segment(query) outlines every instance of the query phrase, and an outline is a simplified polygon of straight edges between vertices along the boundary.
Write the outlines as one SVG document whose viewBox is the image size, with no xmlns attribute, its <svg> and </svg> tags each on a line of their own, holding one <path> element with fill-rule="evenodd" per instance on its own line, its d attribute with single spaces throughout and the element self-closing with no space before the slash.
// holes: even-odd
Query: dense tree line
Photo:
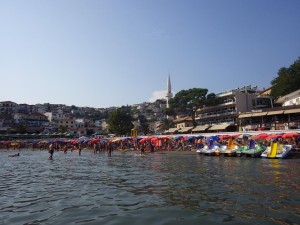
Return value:
<svg viewBox="0 0 300 225">
<path fill-rule="evenodd" d="M 213 93 L 208 94 L 208 89 L 204 88 L 191 88 L 193 89 L 183 90 L 179 91 L 170 101 L 170 109 L 167 109 L 166 112 L 167 115 L 193 115 L 193 114 L 195 110 L 204 106 L 212 106 L 217 104 L 218 102 L 215 94 Z"/>
<path fill-rule="evenodd" d="M 283 96 L 299 89 L 300 89 L 300 56 L 294 63 L 287 68 L 285 67 L 280 68 L 277 75 L 271 82 L 272 87 L 271 91 L 271 95 L 275 98 L 279 98 L 277 97 Z"/>
</svg>

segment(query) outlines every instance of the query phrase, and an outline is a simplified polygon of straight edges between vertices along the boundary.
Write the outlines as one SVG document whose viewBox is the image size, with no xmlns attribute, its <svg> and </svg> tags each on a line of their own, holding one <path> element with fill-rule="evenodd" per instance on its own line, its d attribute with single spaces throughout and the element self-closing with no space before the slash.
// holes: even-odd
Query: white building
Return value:
<svg viewBox="0 0 300 225">
<path fill-rule="evenodd" d="M 229 125 L 237 125 L 237 118 L 240 113 L 258 109 L 272 107 L 272 98 L 265 96 L 257 95 L 257 87 L 251 87 L 250 85 L 242 88 L 239 88 L 217 94 L 217 96 L 219 103 L 218 105 L 201 108 L 196 111 L 197 116 L 196 119 L 198 125 L 216 125 L 220 124 Z"/>
<path fill-rule="evenodd" d="M 286 95 L 281 97 L 277 99 L 276 103 L 282 104 L 282 106 L 287 106 L 300 105 L 300 89 L 298 89 L 298 90 Z"/>
<path fill-rule="evenodd" d="M 55 108 L 52 110 L 52 121 L 58 121 L 64 118 L 64 116 L 63 109 L 59 107 Z"/>
</svg>

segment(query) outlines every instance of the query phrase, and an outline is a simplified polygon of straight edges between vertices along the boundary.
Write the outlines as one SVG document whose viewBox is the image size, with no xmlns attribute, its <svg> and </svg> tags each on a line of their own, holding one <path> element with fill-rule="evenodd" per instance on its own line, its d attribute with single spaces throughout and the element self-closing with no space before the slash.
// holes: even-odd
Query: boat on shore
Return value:
<svg viewBox="0 0 300 225">
<path fill-rule="evenodd" d="M 207 156 L 220 156 L 220 147 L 216 145 L 214 146 L 212 147 L 214 148 L 209 148 L 203 151 L 203 154 Z"/>
<path fill-rule="evenodd" d="M 221 150 L 221 153 L 222 155 L 230 157 L 238 155 L 237 154 L 238 146 L 236 146 L 232 149 L 230 149 L 226 148 Z"/>
<path fill-rule="evenodd" d="M 204 146 L 203 148 L 197 150 L 196 152 L 200 154 L 203 154 L 207 156 L 211 156 L 220 155 L 219 152 L 220 152 L 220 148 L 219 146 L 215 144 L 215 140 L 214 139 L 210 139 L 209 142 L 209 144 Z"/>
<path fill-rule="evenodd" d="M 271 142 L 270 146 L 267 147 L 265 151 L 261 154 L 261 157 L 265 158 L 278 159 L 283 159 L 287 158 L 290 153 L 291 153 L 293 146 L 291 145 L 286 145 L 280 144 L 276 142 Z"/>
<path fill-rule="evenodd" d="M 236 145 L 235 144 L 233 140 L 234 139 L 230 139 L 228 142 L 227 146 L 222 146 L 220 150 L 220 153 L 225 156 L 230 156 L 228 157 L 236 156 L 236 151 L 238 150 L 238 146 Z"/>
<path fill-rule="evenodd" d="M 261 154 L 265 151 L 267 147 L 262 145 L 257 145 L 259 144 L 255 145 L 255 148 L 243 150 L 242 153 L 242 155 L 245 155 L 247 157 L 257 158 L 261 157 Z"/>
</svg>

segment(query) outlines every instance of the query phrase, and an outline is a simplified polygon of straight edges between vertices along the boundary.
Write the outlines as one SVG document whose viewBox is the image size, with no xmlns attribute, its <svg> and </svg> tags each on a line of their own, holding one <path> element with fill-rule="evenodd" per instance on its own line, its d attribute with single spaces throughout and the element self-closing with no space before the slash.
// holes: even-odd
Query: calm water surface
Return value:
<svg viewBox="0 0 300 225">
<path fill-rule="evenodd" d="M 157 225 L 166 224 L 300 224 L 300 159 L 275 160 L 259 159 L 215 157 L 207 157 L 194 154 L 163 154 L 155 153 L 141 157 L 133 153 L 113 153 L 112 158 L 104 154 L 95 154 L 91 152 L 83 152 L 81 156 L 76 153 L 54 153 L 54 160 L 48 160 L 48 153 L 44 151 L 23 151 L 20 157 L 8 157 L 11 152 L 0 151 L 0 224 L 104 224 L 108 225 L 119 224 L 153 224 Z"/>
</svg>

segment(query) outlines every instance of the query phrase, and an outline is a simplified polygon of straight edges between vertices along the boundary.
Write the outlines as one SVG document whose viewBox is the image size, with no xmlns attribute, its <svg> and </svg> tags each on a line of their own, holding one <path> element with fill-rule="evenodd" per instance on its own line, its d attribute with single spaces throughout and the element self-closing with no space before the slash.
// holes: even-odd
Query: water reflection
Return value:
<svg viewBox="0 0 300 225">
<path fill-rule="evenodd" d="M 204 157 L 197 155 L 159 154 L 150 154 L 144 157 L 129 153 L 114 153 L 112 157 L 85 152 L 80 157 L 76 154 L 55 154 L 53 161 L 47 159 L 47 152 L 23 151 L 19 159 L 6 158 L 6 152 L 1 152 L 0 197 L 0 220 L 5 224 L 37 224 L 41 223 L 58 224 L 74 223 L 85 224 L 140 224 L 142 220 L 144 224 L 193 224 L 199 222 L 206 224 L 226 223 L 247 224 L 289 224 L 298 223 L 300 214 L 299 201 L 299 160 L 271 160 L 240 158 L 212 157 Z"/>
</svg>

